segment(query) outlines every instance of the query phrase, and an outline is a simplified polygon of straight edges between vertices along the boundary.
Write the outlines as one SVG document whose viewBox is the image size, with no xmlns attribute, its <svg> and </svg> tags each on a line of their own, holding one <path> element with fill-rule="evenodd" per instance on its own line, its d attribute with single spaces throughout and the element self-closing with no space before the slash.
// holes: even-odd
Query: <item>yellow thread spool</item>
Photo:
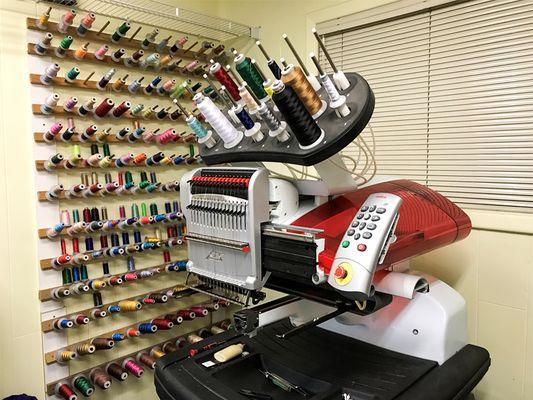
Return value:
<svg viewBox="0 0 533 400">
<path fill-rule="evenodd" d="M 139 310 L 142 308 L 142 304 L 140 302 L 132 300 L 124 300 L 126 301 L 121 301 L 117 304 L 123 312 L 131 312 Z"/>
</svg>

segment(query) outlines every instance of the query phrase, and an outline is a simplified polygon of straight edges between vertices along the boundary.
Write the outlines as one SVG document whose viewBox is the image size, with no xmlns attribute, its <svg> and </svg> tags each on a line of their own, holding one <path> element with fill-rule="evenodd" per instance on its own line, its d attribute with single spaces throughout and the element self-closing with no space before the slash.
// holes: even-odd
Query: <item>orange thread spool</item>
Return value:
<svg viewBox="0 0 533 400">
<path fill-rule="evenodd" d="M 284 84 L 292 87 L 304 105 L 311 115 L 314 115 L 319 112 L 322 106 L 322 103 L 318 95 L 309 82 L 303 73 L 303 72 L 299 66 L 294 66 L 292 64 L 282 70 L 282 75 L 281 79 Z"/>
</svg>

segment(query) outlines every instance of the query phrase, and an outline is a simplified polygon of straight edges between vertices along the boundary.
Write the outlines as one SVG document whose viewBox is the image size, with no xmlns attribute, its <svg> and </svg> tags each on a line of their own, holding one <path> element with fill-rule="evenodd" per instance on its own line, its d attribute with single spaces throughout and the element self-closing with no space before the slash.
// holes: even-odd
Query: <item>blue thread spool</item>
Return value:
<svg viewBox="0 0 533 400">
<path fill-rule="evenodd" d="M 121 333 L 116 333 L 112 335 L 111 338 L 113 340 L 116 342 L 117 342 L 121 341 L 125 339 L 125 335 Z M 119 306 L 114 306 L 117 307 Z"/>
<path fill-rule="evenodd" d="M 141 235 L 140 231 L 135 231 L 133 232 L 134 236 L 134 243 L 140 243 L 142 241 L 141 236 Z"/>
<path fill-rule="evenodd" d="M 151 323 L 143 323 L 138 326 L 138 329 L 141 333 L 146 334 L 151 334 L 156 332 L 157 330 L 157 326 Z"/>
<path fill-rule="evenodd" d="M 87 266 L 85 265 L 81 265 L 80 268 L 81 278 L 82 280 L 86 280 L 88 279 L 88 275 Z"/>
<path fill-rule="evenodd" d="M 71 268 L 72 274 L 72 278 L 73 282 L 79 282 L 80 280 L 80 271 L 79 267 L 75 266 Z"/>
<path fill-rule="evenodd" d="M 130 244 L 130 240 L 129 233 L 127 232 L 122 232 L 122 241 L 123 245 L 128 245 Z"/>
<path fill-rule="evenodd" d="M 94 250 L 94 248 L 93 239 L 90 237 L 86 237 L 85 239 L 85 243 L 86 251 L 90 251 Z"/>
<path fill-rule="evenodd" d="M 121 309 L 120 308 L 118 305 L 112 305 L 108 307 L 108 312 L 111 313 L 116 313 L 120 312 Z M 115 339 L 112 337 L 113 340 L 117 340 Z"/>
</svg>

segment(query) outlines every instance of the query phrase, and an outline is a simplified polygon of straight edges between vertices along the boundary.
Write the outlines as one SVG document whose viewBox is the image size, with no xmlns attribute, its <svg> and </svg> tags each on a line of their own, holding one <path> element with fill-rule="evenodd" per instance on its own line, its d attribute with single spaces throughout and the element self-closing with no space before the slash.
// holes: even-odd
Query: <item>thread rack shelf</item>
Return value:
<svg viewBox="0 0 533 400">
<path fill-rule="evenodd" d="M 168 99 L 169 95 L 166 92 L 165 95 L 160 95 L 156 93 L 153 93 L 149 95 L 144 93 L 142 86 L 136 93 L 130 93 L 127 89 L 127 82 L 124 86 L 124 89 L 120 91 L 115 91 L 111 89 L 112 83 L 109 83 L 104 90 L 98 89 L 97 85 L 98 81 L 92 80 L 85 81 L 84 79 L 76 79 L 70 82 L 60 77 L 56 77 L 52 78 L 51 84 L 47 85 L 43 84 L 39 74 L 29 74 L 30 83 L 36 85 L 47 87 L 60 87 L 81 89 L 94 91 L 103 94 L 126 95 L 129 97 L 135 97 L 140 96 L 145 98 L 164 99 Z M 192 99 L 188 97 L 181 97 L 179 102 L 187 102 L 192 103 Z"/>
<path fill-rule="evenodd" d="M 162 119 L 158 119 L 154 116 L 150 118 L 144 118 L 130 114 L 129 111 L 124 113 L 120 117 L 116 118 L 109 114 L 103 117 L 97 118 L 99 117 L 94 118 L 94 114 L 92 113 L 86 116 L 82 116 L 75 112 L 66 112 L 62 106 L 57 106 L 53 107 L 53 112 L 50 114 L 43 113 L 41 110 L 41 104 L 32 104 L 32 111 L 34 115 L 53 116 L 60 116 L 75 117 L 85 119 L 90 118 L 103 120 L 104 119 L 111 119 L 117 121 L 124 119 L 138 120 L 153 121 L 173 121 L 168 118 Z M 185 118 L 182 113 L 179 118 L 183 119 Z"/>
<path fill-rule="evenodd" d="M 54 290 L 63 288 L 67 288 L 70 286 L 69 284 L 39 290 L 39 300 L 42 302 L 53 300 L 56 301 L 60 301 L 63 299 L 54 299 L 51 294 Z M 181 260 L 177 261 L 171 261 L 167 263 L 159 264 L 137 269 L 134 271 L 137 273 L 157 269 L 162 269 L 161 273 L 169 273 L 174 271 L 167 271 L 166 268 L 171 265 Z M 102 276 L 96 278 L 92 278 L 92 280 L 105 280 L 105 279 L 122 277 L 125 273 L 120 273 L 118 274 Z M 150 278 L 143 278 L 130 281 L 125 281 L 118 287 L 129 284 L 134 282 L 143 281 Z M 72 294 L 69 296 L 65 297 L 65 299 L 72 298 L 77 296 L 81 296 L 83 294 Z M 115 286 L 108 286 L 103 290 L 109 290 Z M 83 280 L 79 283 L 85 283 L 90 280 Z M 160 274 L 156 274 L 151 276 L 154 277 Z"/>
<path fill-rule="evenodd" d="M 50 21 L 48 23 L 47 29 L 43 30 L 38 27 L 38 20 L 34 18 L 27 18 L 26 23 L 27 29 L 42 32 L 49 32 L 60 35 L 69 35 L 81 41 L 95 41 L 108 43 L 112 43 L 119 47 L 125 47 L 139 49 L 141 48 L 142 41 L 125 37 L 117 43 L 113 43 L 111 39 L 111 35 L 104 32 L 100 33 L 94 30 L 88 30 L 85 35 L 82 37 L 78 35 L 74 26 L 67 27 L 67 33 L 60 33 L 58 30 L 58 24 Z M 180 48 L 173 57 L 179 58 L 194 59 L 201 61 L 208 61 L 210 57 L 206 54 L 201 54 L 192 50 L 186 51 Z M 151 44 L 148 49 L 149 50 L 156 51 L 155 44 Z M 166 47 L 166 53 L 168 53 L 169 46 Z"/>
<path fill-rule="evenodd" d="M 186 164 L 185 161 L 177 165 L 169 164 L 155 164 L 151 166 L 148 166 L 144 164 L 131 164 L 124 167 L 118 167 L 114 164 L 107 167 L 91 166 L 84 163 L 85 160 L 82 159 L 74 168 L 70 169 L 65 169 L 64 166 L 65 163 L 63 162 L 55 169 L 51 171 L 46 170 L 44 166 L 46 160 L 36 160 L 35 163 L 37 171 L 45 171 L 53 173 L 60 171 L 90 170 L 119 170 L 123 171 L 129 168 L 154 168 L 160 169 L 164 168 L 171 169 L 183 168 L 192 164 Z"/>
<path fill-rule="evenodd" d="M 91 338 L 77 342 L 56 350 L 45 353 L 45 361 L 48 365 L 57 362 L 57 355 L 58 351 L 73 351 L 76 347 L 84 344 L 96 338 L 108 338 L 116 333 L 121 333 L 130 329 L 135 329 L 139 325 L 144 323 L 148 323 L 154 319 L 164 318 L 164 316 L 169 312 L 161 314 L 151 318 L 147 319 L 112 330 Z M 207 302 L 203 300 L 193 304 L 186 306 L 191 307 L 199 306 Z M 198 293 L 194 293 L 189 297 L 200 296 L 202 295 Z M 180 326 L 185 323 L 190 321 L 184 321 L 183 323 L 176 326 Z M 139 337 L 142 338 L 143 334 Z"/>
<path fill-rule="evenodd" d="M 204 79 L 202 75 L 207 72 L 202 68 L 201 72 L 197 75 L 193 73 L 185 73 L 180 70 L 169 71 L 165 68 L 157 69 L 148 67 L 150 68 L 143 69 L 138 65 L 127 67 L 131 71 L 152 72 L 164 72 L 169 75 L 174 76 L 179 76 L 189 78 Z M 58 57 L 52 49 L 45 51 L 44 54 L 39 54 L 35 49 L 35 43 L 28 43 L 27 52 L 30 55 L 45 57 L 52 57 L 60 60 L 67 59 L 72 61 L 81 62 L 74 57 L 75 50 L 65 50 L 65 57 Z M 126 67 L 123 63 L 114 61 L 111 56 L 105 55 L 102 59 L 98 59 L 93 53 L 88 52 L 83 59 L 83 62 L 87 62 L 100 65 L 105 64 L 116 66 L 122 66 Z"/>
<path fill-rule="evenodd" d="M 62 143 L 67 144 L 72 143 L 81 144 L 85 144 L 89 145 L 93 143 L 103 144 L 104 143 L 125 143 L 127 142 L 128 146 L 133 145 L 140 145 L 138 144 L 146 145 L 147 143 L 141 140 L 139 140 L 132 142 L 128 142 L 125 140 L 121 140 L 117 139 L 114 135 L 108 135 L 104 141 L 98 141 L 94 136 L 90 138 L 86 142 L 81 141 L 75 136 L 71 138 L 68 142 L 63 142 L 60 138 L 56 138 L 53 142 L 46 142 L 44 138 L 44 132 L 34 132 L 34 141 L 37 143 L 47 143 L 52 145 Z M 161 146 L 167 146 L 172 144 L 181 143 L 189 143 L 197 141 L 193 133 L 186 136 L 185 137 L 186 131 L 184 131 L 180 133 L 179 132 L 180 140 L 176 142 L 170 142 L 166 144 L 161 144 L 156 142 L 150 143 Z"/>
<path fill-rule="evenodd" d="M 176 288 L 177 288 L 177 284 L 172 286 L 139 294 L 139 295 L 126 298 L 112 302 L 77 311 L 77 312 L 65 315 L 55 318 L 42 321 L 41 326 L 42 332 L 45 333 L 55 331 L 53 324 L 56 320 L 64 318 L 66 319 L 70 319 L 79 314 L 87 315 L 94 309 L 98 308 L 106 310 L 111 306 L 117 305 L 122 301 L 132 301 L 149 296 L 151 294 L 156 293 L 167 292 Z M 168 298 L 170 299 L 179 299 L 197 293 L 191 289 L 183 286 L 183 289 L 173 292 L 177 295 Z M 117 313 L 109 314 L 103 318 L 108 318 L 114 316 L 128 314 L 139 311 L 143 308 L 137 309 L 139 310 L 125 312 L 121 311 Z M 143 306 L 151 307 L 160 304 L 168 304 L 166 303 L 143 304 Z M 89 324 L 97 320 L 95 319 L 90 319 Z M 72 329 L 77 329 L 73 327 Z"/>
</svg>

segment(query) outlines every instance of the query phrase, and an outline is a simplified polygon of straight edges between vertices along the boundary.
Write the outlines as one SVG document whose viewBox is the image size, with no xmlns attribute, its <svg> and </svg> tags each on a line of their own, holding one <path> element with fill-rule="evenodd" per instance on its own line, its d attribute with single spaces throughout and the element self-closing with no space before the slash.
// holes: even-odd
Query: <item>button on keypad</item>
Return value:
<svg viewBox="0 0 533 400">
<path fill-rule="evenodd" d="M 359 220 L 363 218 L 364 216 L 365 215 L 361 213 L 357 215 L 357 219 L 359 219 Z"/>
<path fill-rule="evenodd" d="M 350 229 L 347 231 L 347 235 L 350 236 L 354 235 L 355 231 L 354 229 Z"/>
<path fill-rule="evenodd" d="M 365 239 L 370 239 L 372 237 L 372 233 L 368 232 L 364 232 L 362 236 Z"/>
<path fill-rule="evenodd" d="M 370 214 L 365 214 L 364 219 L 365 220 L 369 220 L 371 216 Z"/>
<path fill-rule="evenodd" d="M 361 222 L 359 226 L 359 230 L 363 230 L 365 228 L 366 224 L 365 222 Z"/>
<path fill-rule="evenodd" d="M 361 236 L 361 235 L 360 233 L 356 233 L 354 236 L 355 241 L 356 240 L 359 240 Z"/>
<path fill-rule="evenodd" d="M 376 212 L 379 214 L 384 214 L 386 211 L 386 209 L 382 207 L 378 208 L 377 208 Z"/>
<path fill-rule="evenodd" d="M 363 206 L 360 211 L 362 212 L 366 212 L 369 208 L 368 206 Z"/>
<path fill-rule="evenodd" d="M 367 226 L 368 229 L 371 230 L 375 230 L 377 226 L 375 226 L 377 225 L 373 223 L 369 223 Z"/>
<path fill-rule="evenodd" d="M 359 225 L 359 221 L 355 221 L 354 222 L 353 221 L 351 225 L 354 229 L 355 228 Z"/>
<path fill-rule="evenodd" d="M 375 205 L 371 205 L 373 206 L 370 206 L 369 210 L 370 212 L 374 212 L 376 210 L 376 206 Z"/>
<path fill-rule="evenodd" d="M 372 215 L 371 221 L 379 221 L 380 219 L 380 217 L 376 215 L 374 215 L 373 217 Z"/>
</svg>

